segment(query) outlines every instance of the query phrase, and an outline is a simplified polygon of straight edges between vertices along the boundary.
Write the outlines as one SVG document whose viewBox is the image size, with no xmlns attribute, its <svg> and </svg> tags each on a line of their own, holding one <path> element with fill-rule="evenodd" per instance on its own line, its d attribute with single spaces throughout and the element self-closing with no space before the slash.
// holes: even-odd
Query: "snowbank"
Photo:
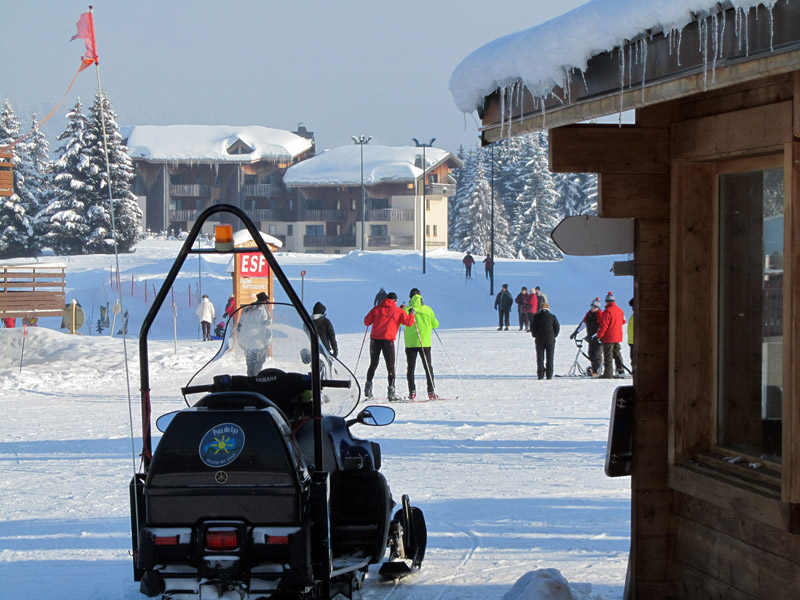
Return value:
<svg viewBox="0 0 800 600">
<path fill-rule="evenodd" d="M 496 90 L 505 88 L 521 81 L 534 97 L 546 97 L 555 86 L 564 86 L 568 72 L 574 69 L 585 71 L 590 58 L 614 48 L 647 32 L 679 32 L 698 15 L 704 16 L 719 9 L 716 0 L 592 0 L 568 13 L 532 28 L 499 38 L 474 51 L 457 66 L 451 77 L 449 87 L 456 104 L 462 112 L 468 113 L 482 106 L 484 97 Z M 770 9 L 778 0 L 734 0 L 731 4 L 745 11 L 754 6 L 763 5 Z"/>
<path fill-rule="evenodd" d="M 571 584 L 566 580 L 558 569 L 548 568 L 532 571 L 527 573 L 517 581 L 510 591 L 503 596 L 503 600 L 602 600 L 606 597 L 591 593 L 591 584 Z"/>
</svg>

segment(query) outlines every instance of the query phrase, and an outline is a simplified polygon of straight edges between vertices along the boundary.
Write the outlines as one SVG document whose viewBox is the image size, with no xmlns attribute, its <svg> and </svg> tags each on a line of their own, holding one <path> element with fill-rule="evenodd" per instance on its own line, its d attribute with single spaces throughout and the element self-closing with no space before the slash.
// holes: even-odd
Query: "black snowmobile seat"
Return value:
<svg viewBox="0 0 800 600">
<path fill-rule="evenodd" d="M 195 406 L 178 413 L 158 443 L 147 476 L 145 491 L 147 523 L 152 526 L 190 524 L 202 519 L 244 519 L 252 523 L 269 524 L 293 524 L 300 521 L 300 494 L 308 475 L 300 454 L 293 446 L 288 425 L 282 412 L 264 397 L 254 399 L 251 393 L 226 392 L 207 396 Z M 236 431 L 235 439 L 214 436 L 214 432 L 227 428 Z"/>
</svg>

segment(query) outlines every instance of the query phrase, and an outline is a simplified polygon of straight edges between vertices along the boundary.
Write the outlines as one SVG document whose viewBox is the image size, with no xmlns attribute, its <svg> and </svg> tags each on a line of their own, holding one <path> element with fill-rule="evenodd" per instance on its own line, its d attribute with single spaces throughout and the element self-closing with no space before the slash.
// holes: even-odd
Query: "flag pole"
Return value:
<svg viewBox="0 0 800 600">
<path fill-rule="evenodd" d="M 87 31 L 81 31 L 82 17 L 78 24 L 78 37 L 82 37 L 86 43 L 88 56 L 84 55 L 83 62 L 88 66 L 90 59 L 95 63 L 96 71 L 101 125 L 103 137 L 103 147 L 106 165 L 108 195 L 116 270 L 118 281 L 120 276 L 120 268 L 114 202 L 112 190 L 112 184 L 104 109 L 104 98 L 102 89 L 93 18 L 92 6 L 90 4 L 87 16 Z M 127 346 L 127 328 L 123 322 L 122 335 L 129 417 L 130 435 L 134 480 L 136 476 L 136 458 L 130 378 L 129 360 Z M 123 301 L 122 286 L 118 285 L 118 291 L 120 310 L 125 314 Z M 138 503 L 135 509 L 138 522 Z M 135 502 L 138 502 L 138 496 L 134 494 Z"/>
</svg>

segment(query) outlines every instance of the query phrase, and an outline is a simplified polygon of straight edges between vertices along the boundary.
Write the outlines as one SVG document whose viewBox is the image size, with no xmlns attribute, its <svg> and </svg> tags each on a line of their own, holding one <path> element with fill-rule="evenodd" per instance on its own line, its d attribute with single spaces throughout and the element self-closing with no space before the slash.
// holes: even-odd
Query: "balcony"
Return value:
<svg viewBox="0 0 800 600">
<path fill-rule="evenodd" d="M 198 184 L 182 184 L 178 185 L 172 184 L 169 187 L 170 196 L 177 197 L 208 197 L 211 195 L 210 186 Z"/>
<path fill-rule="evenodd" d="M 347 212 L 342 210 L 330 210 L 323 209 L 319 210 L 300 210 L 298 220 L 303 221 L 339 222 L 347 222 Z"/>
<path fill-rule="evenodd" d="M 414 241 L 414 236 L 387 235 L 385 236 L 376 236 L 370 235 L 368 238 L 368 246 L 373 247 L 402 247 L 406 248 L 413 247 Z"/>
<path fill-rule="evenodd" d="M 272 198 L 281 194 L 281 186 L 276 184 L 250 184 L 242 186 L 244 197 L 249 197 Z"/>
<path fill-rule="evenodd" d="M 277 211 L 270 209 L 255 209 L 247 211 L 247 213 L 253 221 L 275 221 L 279 220 Z"/>
<path fill-rule="evenodd" d="M 195 209 L 182 209 L 178 210 L 170 210 L 168 214 L 169 221 L 182 222 L 190 222 L 196 220 L 200 213 L 200 211 Z"/>
<path fill-rule="evenodd" d="M 404 221 L 409 222 L 414 220 L 414 211 L 410 209 L 375 209 L 366 211 L 366 221 L 375 221 L 398 222 Z"/>
<path fill-rule="evenodd" d="M 428 184 L 425 188 L 426 195 L 437 195 L 446 196 L 450 197 L 455 195 L 456 188 L 456 184 L 442 183 L 431 183 L 433 184 Z"/>
<path fill-rule="evenodd" d="M 356 239 L 355 235 L 323 235 L 319 236 L 315 235 L 307 235 L 303 237 L 303 242 L 305 247 L 356 247 Z"/>
</svg>

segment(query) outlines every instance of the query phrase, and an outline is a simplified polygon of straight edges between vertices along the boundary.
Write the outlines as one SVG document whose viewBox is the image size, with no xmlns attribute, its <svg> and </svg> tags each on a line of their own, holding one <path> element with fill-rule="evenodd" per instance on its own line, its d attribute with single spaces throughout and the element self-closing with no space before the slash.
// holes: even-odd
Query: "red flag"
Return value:
<svg viewBox="0 0 800 600">
<path fill-rule="evenodd" d="M 77 33 L 69 40 L 72 41 L 79 38 L 84 40 L 86 50 L 82 57 L 82 65 L 80 71 L 93 64 L 98 64 L 98 59 L 92 11 L 81 14 L 77 25 Z"/>
</svg>

